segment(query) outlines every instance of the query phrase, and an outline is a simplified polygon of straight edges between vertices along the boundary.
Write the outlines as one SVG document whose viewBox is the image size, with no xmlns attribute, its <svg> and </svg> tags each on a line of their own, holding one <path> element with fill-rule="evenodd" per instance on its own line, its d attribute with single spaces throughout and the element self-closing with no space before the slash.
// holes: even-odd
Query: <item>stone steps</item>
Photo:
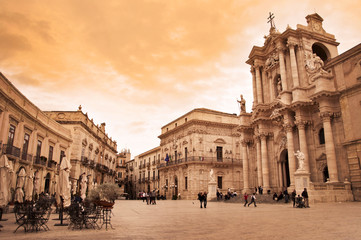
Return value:
<svg viewBox="0 0 361 240">
<path fill-rule="evenodd" d="M 285 204 L 285 203 L 284 199 L 280 200 L 279 202 L 275 201 L 272 198 L 274 197 L 270 194 L 265 194 L 261 195 L 257 194 L 256 197 L 256 203 L 260 203 L 275 204 Z M 228 200 L 224 200 L 224 198 L 220 201 L 224 201 L 226 203 L 244 203 L 243 195 L 239 195 L 237 196 L 232 198 Z M 249 195 L 248 200 L 249 203 L 250 201 L 251 195 Z M 210 201 L 215 202 L 218 201 L 215 199 Z M 292 203 L 292 202 L 289 198 L 289 202 L 287 203 Z"/>
</svg>

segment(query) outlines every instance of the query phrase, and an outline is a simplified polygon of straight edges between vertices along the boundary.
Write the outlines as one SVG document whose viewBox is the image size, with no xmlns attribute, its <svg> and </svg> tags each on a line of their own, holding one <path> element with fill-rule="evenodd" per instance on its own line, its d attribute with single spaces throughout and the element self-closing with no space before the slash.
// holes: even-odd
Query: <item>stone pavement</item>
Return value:
<svg viewBox="0 0 361 240">
<path fill-rule="evenodd" d="M 35 239 L 64 239 L 68 240 L 77 239 L 95 240 L 110 239 L 232 239 L 351 239 L 361 239 L 361 202 L 315 204 L 307 209 L 292 208 L 292 204 L 260 204 L 256 207 L 244 207 L 239 203 L 209 202 L 207 208 L 200 209 L 199 201 L 185 200 L 171 201 L 173 200 L 157 201 L 157 205 L 147 205 L 141 201 L 118 200 L 113 210 L 112 223 L 114 230 L 110 229 L 92 230 L 88 229 L 82 230 L 70 230 L 66 227 L 55 227 L 54 224 L 60 222 L 52 220 L 48 223 L 50 231 L 45 231 L 29 233 L 24 233 L 23 229 L 19 229 L 15 234 L 13 232 L 17 226 L 15 222 L 13 213 L 3 215 L 10 220 L 1 223 L 4 227 L 0 233 L 0 240 Z M 51 219 L 56 218 L 55 213 Z"/>
</svg>

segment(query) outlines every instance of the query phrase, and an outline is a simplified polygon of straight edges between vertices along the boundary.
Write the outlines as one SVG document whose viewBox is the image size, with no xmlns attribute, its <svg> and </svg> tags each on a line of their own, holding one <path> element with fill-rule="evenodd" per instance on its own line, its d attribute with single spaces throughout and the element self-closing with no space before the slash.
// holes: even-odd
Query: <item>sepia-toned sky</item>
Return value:
<svg viewBox="0 0 361 240">
<path fill-rule="evenodd" d="M 276 28 L 282 33 L 288 25 L 295 29 L 297 24 L 307 25 L 305 16 L 316 12 L 324 19 L 323 26 L 326 31 L 335 35 L 336 39 L 340 44 L 338 48 L 340 54 L 361 42 L 361 3 L 357 0 L 312 0 L 301 1 L 287 0 L 262 1 L 252 0 L 173 0 L 10 0 L 0 0 L 0 70 L 25 96 L 42 110 L 60 110 L 75 111 L 81 104 L 84 112 L 98 124 L 106 121 L 106 131 L 118 144 L 118 152 L 123 148 L 129 148 L 133 157 L 159 145 L 160 128 L 164 125 L 195 108 L 207 108 L 229 113 L 240 113 L 237 100 L 242 93 L 247 101 L 247 111 L 251 111 L 252 97 L 252 81 L 249 66 L 245 63 L 253 45 L 263 46 L 264 37 L 269 31 L 267 20 L 269 12 L 274 12 Z"/>
</svg>

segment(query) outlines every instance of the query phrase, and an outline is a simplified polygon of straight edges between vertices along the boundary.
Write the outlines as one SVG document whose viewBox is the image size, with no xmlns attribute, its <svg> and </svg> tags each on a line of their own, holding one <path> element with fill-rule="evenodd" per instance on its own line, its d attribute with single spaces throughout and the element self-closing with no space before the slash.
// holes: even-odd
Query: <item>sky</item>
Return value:
<svg viewBox="0 0 361 240">
<path fill-rule="evenodd" d="M 269 12 L 274 12 L 276 28 L 282 33 L 288 25 L 295 30 L 297 24 L 307 25 L 305 17 L 316 12 L 324 19 L 323 28 L 329 33 L 334 34 L 339 44 L 338 51 L 341 53 L 359 44 L 361 39 L 361 3 L 357 0 L 300 1 L 286 0 L 263 1 L 257 0 L 173 0 L 102 0 L 0 0 L 0 71 L 32 102 L 44 111 L 76 111 L 80 105 L 85 113 L 98 124 L 105 122 L 108 135 L 117 142 L 119 152 L 123 149 L 130 149 L 133 157 L 158 146 L 161 127 L 195 108 L 207 108 L 222 112 L 239 114 L 239 107 L 237 101 L 242 93 L 247 103 L 247 111 L 250 113 L 253 99 L 250 66 L 245 63 L 253 46 L 263 46 L 264 36 L 268 34 L 270 26 L 267 20 Z"/>
</svg>

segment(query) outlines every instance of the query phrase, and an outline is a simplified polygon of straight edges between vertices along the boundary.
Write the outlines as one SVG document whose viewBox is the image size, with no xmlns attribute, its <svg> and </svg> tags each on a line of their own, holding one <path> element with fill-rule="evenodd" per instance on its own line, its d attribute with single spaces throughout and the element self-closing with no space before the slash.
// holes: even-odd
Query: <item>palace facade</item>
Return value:
<svg viewBox="0 0 361 240">
<path fill-rule="evenodd" d="M 28 179 L 34 182 L 34 194 L 40 194 L 41 192 L 54 193 L 58 175 L 58 171 L 57 166 L 64 155 L 69 156 L 72 139 L 71 131 L 67 129 L 50 118 L 42 111 L 27 99 L 4 75 L 0 73 L 0 149 L 0 154 L 5 154 L 9 159 L 14 171 L 10 181 L 10 186 L 13 194 L 16 187 L 17 180 L 17 176 L 21 169 L 24 169 Z"/>
<path fill-rule="evenodd" d="M 89 191 L 96 184 L 108 182 L 114 183 L 116 178 L 122 177 L 123 162 L 116 162 L 124 157 L 129 160 L 130 156 L 129 151 L 121 156 L 117 156 L 117 144 L 105 133 L 105 122 L 98 126 L 81 111 L 81 107 L 76 111 L 42 111 L 27 99 L 5 76 L 0 73 L 0 154 L 5 154 L 9 159 L 14 171 L 11 178 L 10 187 L 13 193 L 15 189 L 19 172 L 23 168 L 26 174 L 26 181 L 34 181 L 34 195 L 42 192 L 53 194 L 56 190 L 56 184 L 58 180 L 58 166 L 63 156 L 69 157 L 72 165 L 70 177 L 72 185 L 72 193 L 76 194 L 79 190 L 79 183 L 82 177 L 87 177 Z"/>
<path fill-rule="evenodd" d="M 70 147 L 70 161 L 72 166 L 70 174 L 70 178 L 72 183 L 72 190 L 74 194 L 79 190 L 79 186 L 81 176 L 86 176 L 88 179 L 88 189 L 90 189 L 97 184 L 112 182 L 113 184 L 117 175 L 116 160 L 117 162 L 117 144 L 105 131 L 105 123 L 97 125 L 88 117 L 87 113 L 83 113 L 80 105 L 77 111 L 48 111 L 44 112 L 48 117 L 56 121 L 66 128 L 70 130 L 73 140 Z"/>
</svg>

